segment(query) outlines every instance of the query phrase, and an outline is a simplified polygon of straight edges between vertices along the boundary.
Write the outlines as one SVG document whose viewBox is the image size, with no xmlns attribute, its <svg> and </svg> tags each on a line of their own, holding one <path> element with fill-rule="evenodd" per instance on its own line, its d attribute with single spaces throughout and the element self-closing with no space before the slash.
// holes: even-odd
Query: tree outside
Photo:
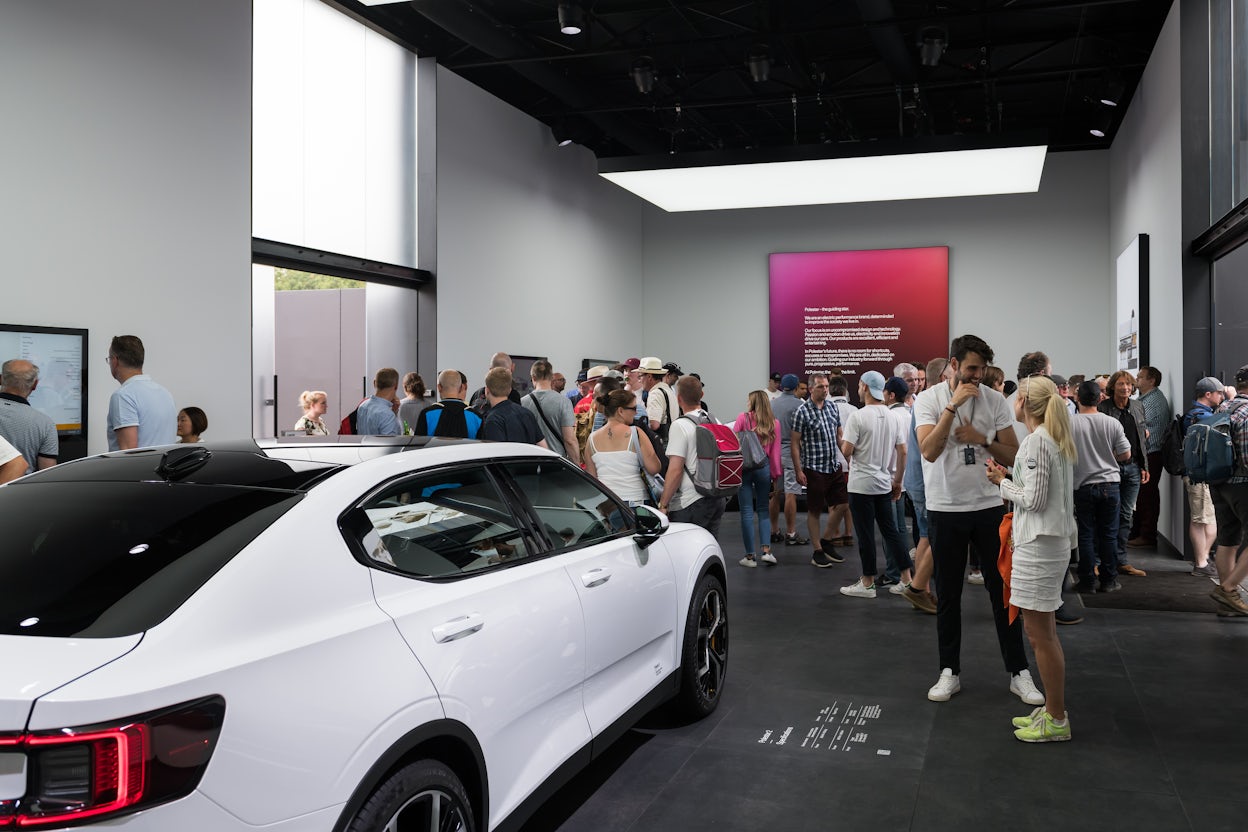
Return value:
<svg viewBox="0 0 1248 832">
<path fill-rule="evenodd" d="M 364 282 L 333 276 L 288 269 L 279 267 L 274 269 L 274 287 L 276 291 L 318 290 L 323 289 L 354 289 L 366 287 Z"/>
</svg>

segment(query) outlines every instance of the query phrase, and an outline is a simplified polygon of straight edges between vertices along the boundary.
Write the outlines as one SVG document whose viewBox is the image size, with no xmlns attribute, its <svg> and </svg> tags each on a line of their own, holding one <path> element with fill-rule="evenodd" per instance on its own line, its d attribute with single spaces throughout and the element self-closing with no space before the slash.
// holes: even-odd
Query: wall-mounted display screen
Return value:
<svg viewBox="0 0 1248 832">
<path fill-rule="evenodd" d="M 874 369 L 889 377 L 897 363 L 910 362 L 920 366 L 934 357 L 947 355 L 949 344 L 949 247 L 827 252 L 777 253 L 770 254 L 770 371 L 805 375 L 839 368 L 846 375 L 850 398 L 856 398 L 858 375 Z"/>
<path fill-rule="evenodd" d="M 39 386 L 29 397 L 30 405 L 52 418 L 61 436 L 86 436 L 86 375 L 87 329 L 0 324 L 0 362 L 24 358 L 39 367 Z"/>
</svg>

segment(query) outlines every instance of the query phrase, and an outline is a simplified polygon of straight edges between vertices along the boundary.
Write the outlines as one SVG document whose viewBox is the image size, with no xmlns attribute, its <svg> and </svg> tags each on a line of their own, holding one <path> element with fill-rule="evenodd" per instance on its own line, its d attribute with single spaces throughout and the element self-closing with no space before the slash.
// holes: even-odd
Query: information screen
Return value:
<svg viewBox="0 0 1248 832">
<path fill-rule="evenodd" d="M 932 358 L 947 355 L 949 344 L 948 246 L 922 248 L 831 252 L 779 253 L 770 254 L 770 365 L 772 372 L 806 374 L 839 369 L 847 379 L 851 398 L 856 398 L 857 376 L 871 369 L 890 377 L 897 363 L 910 362 L 920 366 Z"/>
<path fill-rule="evenodd" d="M 62 435 L 81 435 L 85 432 L 84 415 L 84 378 L 83 371 L 87 330 L 81 329 L 41 327 L 0 324 L 0 362 L 12 359 L 26 359 L 39 367 L 39 385 L 29 398 L 31 406 L 51 417 Z"/>
</svg>

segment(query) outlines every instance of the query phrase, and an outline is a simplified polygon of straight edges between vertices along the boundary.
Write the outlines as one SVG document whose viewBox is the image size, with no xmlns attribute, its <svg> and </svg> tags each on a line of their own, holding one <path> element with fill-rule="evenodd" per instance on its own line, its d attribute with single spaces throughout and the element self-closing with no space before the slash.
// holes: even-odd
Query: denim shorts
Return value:
<svg viewBox="0 0 1248 832">
<path fill-rule="evenodd" d="M 907 491 L 906 494 L 912 503 L 914 510 L 915 520 L 920 538 L 929 538 L 929 533 L 925 497 L 925 491 L 921 490 L 915 491 Z"/>
</svg>

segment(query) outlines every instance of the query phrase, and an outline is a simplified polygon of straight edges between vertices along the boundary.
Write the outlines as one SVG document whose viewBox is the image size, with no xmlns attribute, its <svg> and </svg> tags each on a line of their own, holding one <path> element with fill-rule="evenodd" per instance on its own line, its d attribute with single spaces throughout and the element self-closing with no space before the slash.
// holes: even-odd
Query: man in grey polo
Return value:
<svg viewBox="0 0 1248 832">
<path fill-rule="evenodd" d="M 50 417 L 30 406 L 28 398 L 38 385 L 38 367 L 28 360 L 12 359 L 0 366 L 0 434 L 19 450 L 27 462 L 27 472 L 47 468 L 56 464 L 59 451 L 59 444 L 56 426 Z"/>
<path fill-rule="evenodd" d="M 780 395 L 771 402 L 781 443 L 780 453 L 783 473 L 773 484 L 773 493 L 769 508 L 773 530 L 772 543 L 784 542 L 789 545 L 803 545 L 810 541 L 799 536 L 796 526 L 797 496 L 802 493 L 802 486 L 798 483 L 792 461 L 790 443 L 793 415 L 803 403 L 795 394 L 800 379 L 794 374 L 787 374 L 781 377 Z M 786 533 L 780 531 L 778 522 L 781 506 L 784 513 Z"/>
<path fill-rule="evenodd" d="M 131 334 L 113 337 L 107 358 L 112 376 L 122 385 L 110 397 L 107 424 L 108 447 L 110 451 L 124 450 L 175 443 L 177 439 L 177 411 L 171 394 L 143 372 L 145 350 L 141 339 Z"/>
</svg>

